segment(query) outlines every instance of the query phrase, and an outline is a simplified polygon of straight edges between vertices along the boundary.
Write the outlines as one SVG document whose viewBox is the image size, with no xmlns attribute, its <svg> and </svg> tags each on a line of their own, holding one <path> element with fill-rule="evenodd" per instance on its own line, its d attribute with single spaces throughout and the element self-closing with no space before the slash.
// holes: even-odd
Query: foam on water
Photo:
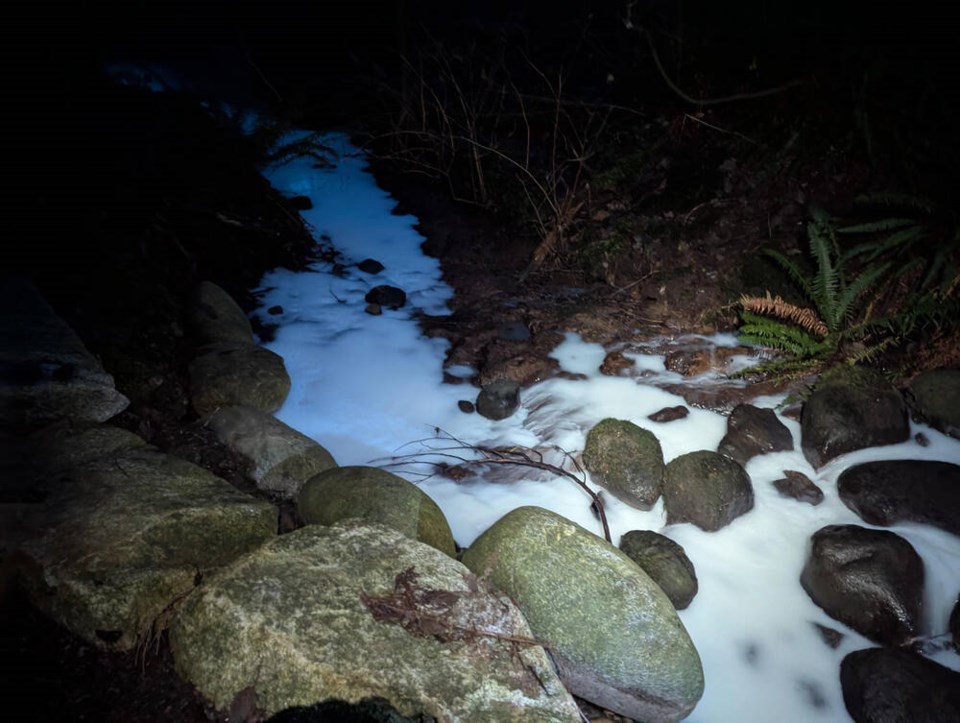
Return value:
<svg viewBox="0 0 960 723">
<path fill-rule="evenodd" d="M 336 169 L 313 169 L 311 160 L 298 160 L 268 171 L 268 179 L 284 193 L 310 196 L 314 209 L 302 213 L 317 235 L 327 234 L 348 264 L 371 256 L 387 268 L 374 277 L 348 266 L 345 276 L 332 275 L 330 263 L 315 263 L 309 272 L 273 271 L 262 279 L 263 307 L 282 305 L 283 313 L 263 319 L 280 325 L 269 347 L 283 356 L 294 384 L 278 418 L 323 443 L 341 465 L 382 463 L 391 456 L 455 445 L 447 435 L 476 446 L 521 445 L 539 450 L 548 462 L 570 466 L 565 454 L 582 452 L 587 431 L 605 416 L 626 419 L 652 431 L 660 439 L 666 461 L 696 449 L 716 449 L 727 424 L 724 416 L 694 407 L 685 419 L 664 423 L 651 422 L 646 415 L 684 401 L 655 384 L 685 380 L 665 370 L 663 358 L 651 343 L 625 355 L 635 362 L 638 378 L 606 377 L 597 371 L 606 351 L 569 333 L 553 353 L 564 370 L 586 378 L 553 378 L 523 390 L 522 408 L 500 423 L 458 411 L 457 400 L 476 398 L 476 387 L 442 384 L 445 341 L 423 338 L 413 317 L 414 310 L 443 315 L 452 291 L 442 282 L 438 263 L 420 253 L 421 236 L 413 229 L 414 217 L 390 215 L 395 203 L 363 170 L 363 159 L 343 136 L 333 134 L 324 140 L 341 154 Z M 876 459 L 937 459 L 960 463 L 960 442 L 921 425 L 913 425 L 931 441 L 925 448 L 913 441 L 847 454 L 815 472 L 797 450 L 752 458 L 746 467 L 755 489 L 755 508 L 718 532 L 706 533 L 689 524 L 666 526 L 662 501 L 645 513 L 604 495 L 613 542 L 630 529 L 656 529 L 682 545 L 696 568 L 700 590 L 692 605 L 679 613 L 704 662 L 706 694 L 689 720 L 703 723 L 850 720 L 842 701 L 838 670 L 843 656 L 873 643 L 826 616 L 803 591 L 798 581 L 812 534 L 826 524 L 865 524 L 839 500 L 835 482 L 849 465 Z M 444 509 L 459 544 L 466 546 L 510 509 L 531 504 L 548 508 L 599 534 L 602 530 L 582 489 L 568 479 L 548 477 L 538 470 L 498 468 L 460 482 L 436 476 L 424 478 L 422 465 L 406 464 L 392 469 L 417 482 Z M 960 538 L 923 525 L 900 524 L 889 528 L 913 543 L 926 565 L 925 632 L 942 633 L 957 593 L 956 571 L 960 568 Z M 772 484 L 788 468 L 806 473 L 824 492 L 824 502 L 816 507 L 779 496 Z M 364 294 L 379 283 L 399 286 L 408 293 L 408 307 L 376 316 L 364 313 Z M 824 642 L 814 622 L 844 632 L 836 650 Z M 698 337 L 698 342 L 715 346 L 736 346 L 736 336 Z M 960 656 L 944 651 L 934 657 L 941 663 L 960 670 Z M 799 424 L 781 417 L 792 434 L 799 451 Z M 773 409 L 782 399 L 769 396 L 753 403 Z M 469 377 L 472 369 L 456 368 L 450 374 Z M 707 374 L 696 383 L 717 382 Z"/>
</svg>

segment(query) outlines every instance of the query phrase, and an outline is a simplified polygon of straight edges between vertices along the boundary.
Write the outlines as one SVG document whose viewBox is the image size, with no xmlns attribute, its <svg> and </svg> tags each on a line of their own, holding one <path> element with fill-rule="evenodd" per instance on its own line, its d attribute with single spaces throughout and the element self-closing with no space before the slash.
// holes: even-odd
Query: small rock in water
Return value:
<svg viewBox="0 0 960 723">
<path fill-rule="evenodd" d="M 476 403 L 476 409 L 480 415 L 495 421 L 504 419 L 512 415 L 519 406 L 520 401 L 519 394 L 519 385 L 515 380 L 501 379 L 484 386 L 478 396 Z"/>
<path fill-rule="evenodd" d="M 605 375 L 612 376 L 617 376 L 622 370 L 634 367 L 635 363 L 631 360 L 625 357 L 622 351 L 615 351 L 606 355 L 604 360 L 600 367 L 600 372 Z"/>
<path fill-rule="evenodd" d="M 475 409 L 475 405 L 471 402 L 467 400 L 458 400 L 458 408 L 463 412 L 469 414 L 474 413 Z"/>
<path fill-rule="evenodd" d="M 798 471 L 790 470 L 783 470 L 785 477 L 774 481 L 773 484 L 780 494 L 815 506 L 820 504 L 824 498 L 822 490 L 804 474 Z"/>
<path fill-rule="evenodd" d="M 684 418 L 688 416 L 689 410 L 686 406 L 678 405 L 679 406 L 666 407 L 647 416 L 647 418 L 656 422 L 669 422 Z"/>
<path fill-rule="evenodd" d="M 385 268 L 383 264 L 373 259 L 368 258 L 358 263 L 357 268 L 361 271 L 373 275 L 380 273 Z"/>
<path fill-rule="evenodd" d="M 365 302 L 377 304 L 395 310 L 404 306 L 406 302 L 406 293 L 401 289 L 387 285 L 381 285 L 375 287 L 368 292 L 365 297 Z"/>
<path fill-rule="evenodd" d="M 275 305 L 268 308 L 267 313 L 274 316 L 282 314 L 284 310 L 282 306 L 278 305 Z"/>
<path fill-rule="evenodd" d="M 375 316 L 382 315 L 382 308 L 380 304 L 374 303 L 368 303 L 364 309 L 366 313 Z"/>
<path fill-rule="evenodd" d="M 816 628 L 824 642 L 832 649 L 838 648 L 844 637 L 844 634 L 832 628 L 827 627 L 818 623 L 813 623 L 814 627 Z"/>
<path fill-rule="evenodd" d="M 928 447 L 931 441 L 921 431 L 915 434 L 914 440 L 921 446 L 924 447 Z"/>
</svg>

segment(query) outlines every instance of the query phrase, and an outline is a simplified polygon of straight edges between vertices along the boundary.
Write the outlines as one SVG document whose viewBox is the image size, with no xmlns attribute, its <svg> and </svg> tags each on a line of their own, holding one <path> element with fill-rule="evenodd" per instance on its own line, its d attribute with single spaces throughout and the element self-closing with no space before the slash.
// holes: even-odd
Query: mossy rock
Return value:
<svg viewBox="0 0 960 723">
<path fill-rule="evenodd" d="M 639 509 L 649 510 L 660 496 L 663 483 L 664 462 L 661 446 L 654 434 L 628 421 L 607 418 L 599 422 L 588 432 L 583 455 L 584 465 L 589 472 L 593 481 L 606 488 L 619 499 Z"/>
</svg>

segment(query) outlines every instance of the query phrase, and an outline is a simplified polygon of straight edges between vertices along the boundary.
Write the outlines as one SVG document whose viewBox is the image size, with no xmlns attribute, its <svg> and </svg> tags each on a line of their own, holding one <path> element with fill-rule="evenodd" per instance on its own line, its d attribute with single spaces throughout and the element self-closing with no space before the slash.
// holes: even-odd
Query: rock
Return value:
<svg viewBox="0 0 960 723">
<path fill-rule="evenodd" d="M 801 420 L 801 444 L 805 457 L 816 470 L 837 456 L 854 450 L 901 442 L 909 438 L 910 431 L 905 404 L 898 391 L 877 372 L 861 367 L 841 365 L 823 374 L 804 407 Z"/>
<path fill-rule="evenodd" d="M 619 376 L 623 370 L 634 368 L 636 363 L 633 360 L 626 357 L 622 351 L 613 351 L 606 355 L 600 367 L 600 372 L 605 375 L 612 376 Z"/>
<path fill-rule="evenodd" d="M 8 278 L 0 282 L 0 379 L 0 428 L 12 431 L 29 431 L 61 419 L 89 422 L 104 422 L 124 410 L 129 404 L 128 399 L 115 389 L 113 377 L 105 371 L 66 322 L 57 315 L 32 283 L 24 279 Z"/>
<path fill-rule="evenodd" d="M 364 300 L 369 304 L 374 304 L 394 310 L 401 308 L 406 304 L 406 294 L 402 289 L 387 285 L 380 285 L 373 288 L 365 295 Z"/>
<path fill-rule="evenodd" d="M 268 349 L 251 344 L 225 343 L 200 348 L 200 354 L 189 365 L 191 403 L 198 414 L 206 415 L 223 406 L 248 406 L 266 412 L 275 412 L 284 402 L 289 392 L 291 382 L 281 357 Z"/>
<path fill-rule="evenodd" d="M 364 309 L 365 313 L 375 316 L 379 316 L 383 313 L 381 305 L 372 303 L 366 305 Z"/>
<path fill-rule="evenodd" d="M 763 409 L 747 404 L 740 404 L 735 407 L 728 418 L 727 425 L 727 432 L 719 444 L 718 452 L 744 465 L 754 456 L 772 452 L 793 450 L 793 440 L 789 430 L 778 418 L 772 409 Z"/>
<path fill-rule="evenodd" d="M 664 360 L 665 368 L 670 371 L 680 374 L 685 377 L 690 377 L 705 373 L 713 368 L 710 350 L 700 349 L 683 349 L 667 353 Z"/>
<path fill-rule="evenodd" d="M 384 265 L 378 261 L 370 258 L 366 258 L 357 264 L 357 268 L 365 273 L 372 275 L 378 274 L 384 270 Z"/>
<path fill-rule="evenodd" d="M 584 465 L 594 482 L 606 488 L 619 499 L 639 509 L 649 510 L 660 496 L 663 484 L 664 463 L 661 445 L 654 434 L 628 421 L 607 418 L 595 425 L 587 434 L 583 456 Z"/>
<path fill-rule="evenodd" d="M 476 409 L 474 404 L 468 400 L 458 400 L 458 407 L 460 411 L 466 414 L 470 414 L 474 413 Z"/>
<path fill-rule="evenodd" d="M 912 408 L 916 416 L 944 434 L 960 439 L 960 368 L 930 370 L 919 375 L 911 382 L 908 393 Z"/>
<path fill-rule="evenodd" d="M 918 522 L 934 526 L 960 536 L 960 466 L 940 461 L 895 460 L 864 463 L 848 468 L 838 478 L 838 490 L 841 500 L 869 524 L 887 526 L 902 521 Z"/>
<path fill-rule="evenodd" d="M 798 471 L 790 470 L 784 470 L 784 478 L 776 480 L 772 483 L 777 490 L 782 496 L 791 497 L 799 501 L 808 503 L 815 506 L 820 504 L 824 498 L 822 490 L 804 474 Z"/>
<path fill-rule="evenodd" d="M 267 309 L 267 313 L 273 316 L 280 315 L 284 313 L 284 308 L 280 305 L 273 305 Z"/>
<path fill-rule="evenodd" d="M 706 531 L 716 531 L 752 509 L 754 504 L 754 494 L 750 479 L 742 465 L 717 453 L 705 450 L 684 454 L 672 460 L 665 468 L 663 494 L 668 524 L 691 522 Z"/>
<path fill-rule="evenodd" d="M 679 406 L 666 407 L 649 415 L 646 417 L 652 421 L 663 423 L 674 421 L 687 417 L 689 414 L 689 410 L 686 406 L 678 405 Z"/>
<path fill-rule="evenodd" d="M 507 514 L 481 535 L 463 556 L 464 564 L 507 594 L 517 604 L 537 638 L 550 649 L 565 684 L 573 694 L 623 716 L 651 722 L 680 720 L 692 710 L 703 693 L 703 674 L 699 656 L 667 595 L 632 560 L 607 542 L 558 515 L 538 507 L 521 507 Z"/>
<path fill-rule="evenodd" d="M 476 400 L 476 409 L 479 414 L 494 421 L 505 419 L 513 414 L 519 406 L 520 400 L 518 383 L 509 379 L 500 379 L 483 386 Z"/>
<path fill-rule="evenodd" d="M 387 471 L 373 467 L 349 466 L 330 469 L 311 478 L 300 490 L 298 508 L 301 518 L 308 524 L 330 525 L 343 519 L 358 518 L 386 525 L 413 539 L 426 543 L 453 557 L 457 552 L 449 525 L 443 513 L 433 500 L 417 486 Z"/>
<path fill-rule="evenodd" d="M 620 550 L 636 563 L 656 582 L 669 598 L 677 610 L 686 609 L 698 592 L 698 582 L 693 564 L 686 555 L 683 547 L 664 535 L 651 531 L 633 530 L 622 535 L 619 545 Z"/>
<path fill-rule="evenodd" d="M 946 723 L 960 720 L 960 674 L 907 649 L 873 648 L 852 652 L 843 659 L 840 669 L 840 678 L 845 706 L 853 719 L 859 723 Z"/>
<path fill-rule="evenodd" d="M 195 586 L 200 576 L 226 564 L 276 535 L 278 511 L 272 505 L 248 496 L 206 470 L 152 448 L 128 432 L 108 427 L 94 427 L 44 435 L 29 441 L 36 446 L 38 490 L 43 491 L 43 502 L 27 513 L 17 545 L 26 589 L 32 601 L 66 629 L 101 648 L 127 651 L 139 643 L 167 610 Z"/>
<path fill-rule="evenodd" d="M 314 440 L 293 429 L 269 414 L 250 407 L 236 406 L 220 407 L 204 420 L 204 424 L 213 431 L 219 440 L 250 462 L 253 470 L 252 476 L 259 489 L 277 494 L 286 499 L 295 498 L 303 484 L 314 475 L 337 466 L 331 454 Z"/>
<path fill-rule="evenodd" d="M 918 634 L 921 617 L 924 571 L 922 561 L 912 546 L 905 540 L 892 532 L 869 529 L 853 525 L 830 525 L 813 534 L 811 550 L 800 577 L 801 584 L 812 600 L 830 616 L 877 642 L 887 645 L 901 645 Z"/>
<path fill-rule="evenodd" d="M 195 300 L 189 311 L 189 319 L 190 327 L 199 345 L 226 343 L 240 343 L 251 344 L 255 341 L 249 319 L 233 298 L 217 285 L 205 280 L 198 287 Z"/>
<path fill-rule="evenodd" d="M 822 640 L 832 649 L 837 649 L 843 640 L 845 635 L 836 629 L 825 626 L 818 623 L 812 623 L 820 635 Z"/>
<path fill-rule="evenodd" d="M 443 721 L 580 721 L 575 703 L 559 682 L 542 647 L 533 643 L 531 630 L 510 600 L 487 591 L 459 562 L 388 527 L 354 519 L 331 526 L 310 526 L 279 537 L 211 579 L 187 600 L 172 624 L 170 638 L 177 671 L 219 709 L 226 709 L 246 688 L 255 687 L 257 705 L 267 717 L 288 708 L 334 699 L 353 703 L 376 696 L 388 700 L 403 716 L 421 713 Z"/>
</svg>

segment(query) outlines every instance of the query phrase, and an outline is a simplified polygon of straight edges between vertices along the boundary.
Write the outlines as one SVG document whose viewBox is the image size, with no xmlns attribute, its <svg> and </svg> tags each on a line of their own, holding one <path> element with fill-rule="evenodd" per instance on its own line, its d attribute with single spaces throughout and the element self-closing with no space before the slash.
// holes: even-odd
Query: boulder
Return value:
<svg viewBox="0 0 960 723">
<path fill-rule="evenodd" d="M 8 278 L 0 282 L 0 379 L 0 428 L 12 431 L 29 431 L 61 419 L 89 422 L 103 422 L 121 412 L 129 403 L 128 399 L 115 389 L 113 377 L 105 371 L 65 321 L 55 313 L 32 283 L 24 279 Z"/>
<path fill-rule="evenodd" d="M 897 443 L 907 440 L 910 434 L 906 405 L 898 391 L 879 373 L 867 368 L 841 365 L 823 374 L 804 406 L 801 419 L 801 444 L 805 457 L 816 470 L 841 454 L 864 448 Z"/>
<path fill-rule="evenodd" d="M 224 709 L 251 688 L 265 716 L 332 698 L 351 703 L 375 697 L 387 699 L 402 715 L 421 714 L 448 721 L 579 721 L 579 712 L 517 608 L 507 599 L 489 591 L 459 562 L 384 525 L 353 519 L 330 526 L 309 526 L 279 537 L 207 581 L 184 605 L 172 623 L 170 639 L 177 670 L 219 709 Z"/>
<path fill-rule="evenodd" d="M 349 466 L 333 468 L 312 477 L 300 490 L 298 501 L 299 514 L 306 524 L 331 525 L 340 520 L 358 518 L 388 526 L 413 539 L 426 543 L 452 557 L 456 555 L 456 546 L 448 523 L 443 513 L 434 501 L 417 486 L 387 471 L 373 467 Z"/>
<path fill-rule="evenodd" d="M 337 466 L 331 454 L 317 442 L 286 425 L 271 415 L 251 407 L 237 406 L 225 406 L 216 410 L 204 420 L 204 424 L 213 431 L 219 440 L 250 462 L 253 470 L 252 476 L 259 489 L 277 494 L 286 499 L 294 499 L 305 482 L 314 475 Z"/>
<path fill-rule="evenodd" d="M 514 599 L 536 636 L 551 652 L 565 684 L 573 694 L 626 717 L 651 722 L 679 720 L 689 714 L 703 693 L 703 672 L 699 656 L 668 597 L 653 580 L 628 557 L 607 542 L 557 514 L 535 507 L 523 507 L 513 510 L 484 532 L 464 554 L 463 564 Z"/>
<path fill-rule="evenodd" d="M 691 522 L 706 531 L 716 531 L 752 509 L 754 504 L 754 493 L 750 479 L 742 465 L 715 452 L 702 450 L 685 454 L 674 459 L 665 467 L 663 494 L 668 524 Z"/>
<path fill-rule="evenodd" d="M 940 461 L 895 460 L 870 462 L 847 468 L 838 479 L 838 490 L 841 500 L 869 524 L 887 526 L 902 521 L 918 522 L 934 526 L 960 536 L 960 466 Z"/>
<path fill-rule="evenodd" d="M 199 355 L 189 365 L 191 403 L 198 414 L 206 415 L 223 406 L 246 406 L 272 413 L 279 409 L 289 393 L 291 382 L 281 357 L 268 349 L 251 344 L 232 342 L 201 347 Z"/>
<path fill-rule="evenodd" d="M 686 555 L 682 546 L 665 536 L 652 531 L 633 530 L 626 533 L 621 537 L 619 548 L 657 583 L 669 598 L 677 610 L 686 609 L 698 592 L 698 582 L 694 566 Z"/>
<path fill-rule="evenodd" d="M 170 606 L 192 590 L 200 576 L 235 559 L 276 535 L 278 511 L 272 505 L 248 496 L 204 469 L 150 447 L 129 432 L 105 426 L 65 432 L 55 439 L 49 433 L 36 440 L 36 489 L 43 502 L 26 513 L 16 546 L 25 587 L 34 603 L 71 632 L 102 648 L 125 651 L 135 646 L 157 623 Z"/>
<path fill-rule="evenodd" d="M 519 406 L 520 401 L 519 392 L 519 384 L 515 381 L 508 379 L 499 379 L 483 386 L 476 400 L 476 411 L 481 415 L 489 419 L 496 421 L 504 419 L 512 415 Z"/>
<path fill-rule="evenodd" d="M 226 343 L 254 343 L 254 337 L 249 319 L 233 298 L 220 287 L 210 281 L 203 281 L 198 287 L 195 298 L 189 312 L 188 320 L 192 331 L 199 345 Z"/>
<path fill-rule="evenodd" d="M 924 570 L 921 558 L 907 541 L 892 532 L 869 529 L 853 525 L 830 525 L 813 534 L 811 550 L 800 577 L 801 584 L 812 600 L 830 616 L 877 642 L 888 645 L 901 645 L 918 634 L 921 618 Z"/>
<path fill-rule="evenodd" d="M 910 650 L 899 648 L 873 648 L 852 652 L 843 659 L 840 668 L 840 678 L 845 706 L 856 723 L 946 723 L 950 721 L 960 721 L 960 674 Z"/>
<path fill-rule="evenodd" d="M 917 417 L 947 435 L 960 439 L 960 368 L 931 370 L 918 375 L 910 384 L 908 394 L 912 409 Z"/>
<path fill-rule="evenodd" d="M 641 510 L 649 510 L 660 496 L 663 484 L 664 463 L 661 445 L 654 434 L 628 421 L 607 418 L 595 425 L 587 434 L 583 457 L 584 466 L 590 473 L 592 480 L 607 489 L 619 499 Z"/>
<path fill-rule="evenodd" d="M 727 420 L 727 432 L 719 444 L 718 452 L 744 465 L 754 456 L 772 452 L 793 450 L 793 440 L 789 430 L 778 418 L 772 409 L 763 409 L 747 404 L 739 404 L 733 410 Z"/>
</svg>

